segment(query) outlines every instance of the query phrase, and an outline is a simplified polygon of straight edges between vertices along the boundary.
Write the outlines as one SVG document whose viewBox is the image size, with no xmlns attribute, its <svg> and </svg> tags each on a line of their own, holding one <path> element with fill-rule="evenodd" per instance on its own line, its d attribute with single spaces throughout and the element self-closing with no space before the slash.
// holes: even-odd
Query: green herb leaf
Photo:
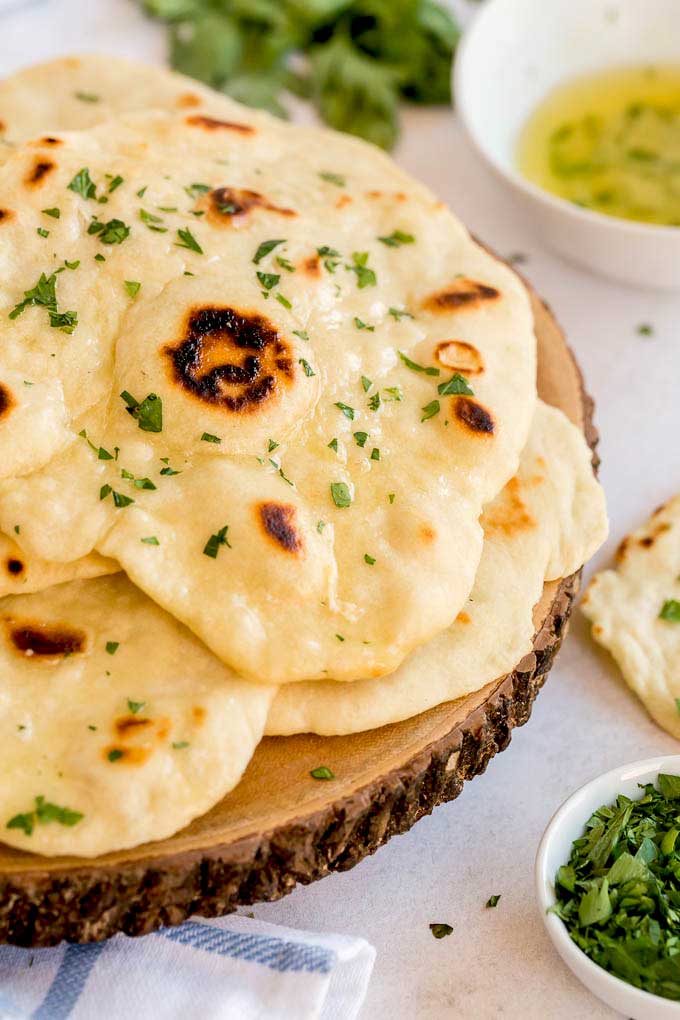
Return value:
<svg viewBox="0 0 680 1020">
<path fill-rule="evenodd" d="M 436 939 L 441 939 L 452 934 L 453 930 L 452 926 L 446 923 L 431 923 L 429 927 L 432 934 Z"/>
<path fill-rule="evenodd" d="M 60 209 L 55 207 L 42 210 L 43 214 L 47 215 L 53 218 L 58 219 L 60 218 Z"/>
<path fill-rule="evenodd" d="M 352 254 L 352 264 L 345 267 L 350 271 L 356 273 L 358 289 L 362 289 L 368 286 L 374 286 L 377 282 L 377 278 L 375 273 L 367 264 L 369 256 L 369 252 L 356 252 Z"/>
<path fill-rule="evenodd" d="M 258 271 L 256 275 L 260 283 L 265 290 L 269 291 L 279 283 L 280 279 L 280 275 L 278 274 L 266 273 Z"/>
<path fill-rule="evenodd" d="M 385 245 L 391 247 L 399 247 L 403 245 L 415 243 L 415 238 L 412 234 L 405 233 L 399 230 L 394 230 L 390 236 L 381 236 L 376 238 Z"/>
<path fill-rule="evenodd" d="M 176 246 L 182 247 L 193 251 L 199 254 L 204 254 L 203 250 L 192 234 L 189 228 L 181 228 L 177 230 L 177 236 L 179 240 L 175 242 Z"/>
<path fill-rule="evenodd" d="M 312 368 L 309 364 L 304 358 L 300 358 L 299 363 L 302 367 L 304 372 L 307 377 L 312 377 L 316 374 Z"/>
<path fill-rule="evenodd" d="M 200 437 L 202 441 L 214 444 L 221 444 L 222 440 L 221 437 L 205 432 Z"/>
<path fill-rule="evenodd" d="M 155 546 L 159 546 L 160 542 L 156 536 L 150 536 L 141 538 L 142 543 Z"/>
<path fill-rule="evenodd" d="M 680 601 L 673 599 L 669 599 L 664 602 L 659 614 L 659 618 L 671 622 L 680 622 Z"/>
<path fill-rule="evenodd" d="M 96 198 L 96 186 L 90 177 L 89 170 L 85 167 L 78 172 L 67 186 L 69 190 L 71 190 L 85 199 L 92 199 Z"/>
<path fill-rule="evenodd" d="M 348 508 L 352 502 L 350 491 L 346 483 L 342 482 L 334 482 L 330 484 L 331 495 L 335 506 L 339 508 Z"/>
<path fill-rule="evenodd" d="M 488 900 L 485 904 L 486 908 L 495 908 L 500 900 L 501 896 L 500 894 L 493 894 Z"/>
<path fill-rule="evenodd" d="M 126 405 L 126 409 L 131 416 L 137 420 L 139 428 L 144 431 L 158 433 L 162 432 L 162 400 L 154 393 L 150 393 L 139 403 L 128 391 L 124 391 L 119 395 Z"/>
<path fill-rule="evenodd" d="M 438 400 L 434 400 L 422 407 L 423 415 L 421 418 L 421 423 L 430 419 L 440 412 L 440 403 Z"/>
<path fill-rule="evenodd" d="M 146 707 L 146 701 L 135 701 L 128 698 L 127 701 L 128 710 L 134 715 L 139 713 L 141 711 Z"/>
<path fill-rule="evenodd" d="M 96 103 L 100 101 L 100 97 L 93 93 L 82 91 L 76 91 L 74 94 L 75 98 L 83 102 L 90 103 Z"/>
<path fill-rule="evenodd" d="M 114 655 L 118 648 L 120 643 L 116 641 L 107 641 L 105 647 L 106 652 L 111 655 Z"/>
<path fill-rule="evenodd" d="M 455 373 L 450 380 L 438 385 L 438 392 L 441 396 L 452 395 L 474 395 L 473 391 L 470 387 L 466 379 L 459 373 Z"/>
<path fill-rule="evenodd" d="M 357 317 L 354 317 L 354 324 L 358 330 L 375 331 L 375 326 L 367 324 Z"/>
<path fill-rule="evenodd" d="M 367 553 L 365 553 L 363 558 L 366 564 L 371 566 L 375 564 L 376 560 L 375 558 L 371 556 Z"/>
<path fill-rule="evenodd" d="M 310 775 L 317 780 L 331 780 L 336 777 L 330 768 L 326 766 L 320 766 L 310 770 Z"/>
<path fill-rule="evenodd" d="M 133 299 L 137 296 L 141 287 L 141 283 L 136 281 L 124 281 L 124 285 L 127 292 L 129 296 Z"/>
<path fill-rule="evenodd" d="M 388 310 L 388 314 L 396 320 L 394 321 L 399 321 L 403 318 L 407 318 L 412 319 L 414 318 L 413 314 L 403 309 L 398 309 L 394 307 L 390 307 Z"/>
<path fill-rule="evenodd" d="M 348 419 L 353 420 L 355 416 L 355 410 L 351 407 L 341 402 L 337 402 L 334 404 Z"/>
<path fill-rule="evenodd" d="M 403 363 L 412 371 L 425 374 L 429 376 L 439 376 L 441 371 L 437 368 L 432 366 L 423 366 L 413 361 L 402 352 L 398 351 L 399 356 Z"/>
<path fill-rule="evenodd" d="M 220 547 L 223 545 L 232 548 L 227 536 L 228 534 L 228 526 L 224 526 L 217 532 L 210 536 L 203 550 L 204 555 L 216 560 Z"/>
<path fill-rule="evenodd" d="M 275 239 L 269 240 L 260 243 L 255 254 L 252 261 L 256 264 L 260 263 L 262 259 L 278 246 L 282 244 L 286 243 L 285 239 Z"/>
<path fill-rule="evenodd" d="M 327 171 L 323 171 L 318 174 L 321 179 L 338 187 L 344 188 L 346 185 L 346 181 L 345 177 L 339 174 Z"/>
<path fill-rule="evenodd" d="M 356 431 L 353 435 L 357 445 L 362 448 L 364 447 L 369 435 L 367 432 L 361 431 Z"/>
</svg>

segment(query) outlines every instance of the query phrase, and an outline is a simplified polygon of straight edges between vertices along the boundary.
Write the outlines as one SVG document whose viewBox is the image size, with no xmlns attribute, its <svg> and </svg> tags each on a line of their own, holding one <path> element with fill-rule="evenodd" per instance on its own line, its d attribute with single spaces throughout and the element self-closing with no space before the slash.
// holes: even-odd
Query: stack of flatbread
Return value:
<svg viewBox="0 0 680 1020">
<path fill-rule="evenodd" d="M 0 422 L 0 840 L 37 853 L 94 855 L 171 835 L 224 797 L 238 782 L 263 733 L 346 734 L 395 722 L 474 691 L 510 670 L 532 645 L 532 610 L 547 580 L 568 576 L 601 544 L 606 528 L 604 502 L 582 434 L 561 414 L 536 398 L 536 340 L 529 300 L 520 278 L 474 243 L 450 211 L 381 152 L 349 136 L 275 121 L 174 74 L 109 58 L 85 57 L 35 67 L 0 83 Z"/>
</svg>

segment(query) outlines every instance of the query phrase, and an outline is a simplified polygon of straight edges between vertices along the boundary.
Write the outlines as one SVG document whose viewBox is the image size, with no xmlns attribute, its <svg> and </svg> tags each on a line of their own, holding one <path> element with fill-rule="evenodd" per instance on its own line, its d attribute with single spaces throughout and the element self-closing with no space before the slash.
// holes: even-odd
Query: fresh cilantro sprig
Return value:
<svg viewBox="0 0 680 1020">
<path fill-rule="evenodd" d="M 569 861 L 558 869 L 555 881 L 557 902 L 552 909 L 564 922 L 572 939 L 595 963 L 629 983 L 648 992 L 680 1001 L 680 957 L 678 950 L 680 925 L 680 776 L 659 774 L 656 787 L 653 783 L 644 784 L 642 796 L 636 800 L 620 795 L 613 804 L 600 807 L 586 823 L 583 836 L 574 841 Z"/>
<path fill-rule="evenodd" d="M 285 116 L 280 96 L 284 89 L 311 99 L 326 122 L 336 128 L 354 133 L 386 148 L 392 148 L 399 134 L 399 102 L 402 98 L 415 103 L 448 103 L 450 99 L 450 64 L 460 33 L 445 5 L 435 0 L 326 0 L 307 4 L 294 0 L 261 0 L 257 3 L 228 4 L 214 0 L 140 0 L 149 13 L 169 23 L 172 66 L 249 104 Z M 344 187 L 343 168 L 323 166 L 318 169 L 328 182 Z"/>
</svg>

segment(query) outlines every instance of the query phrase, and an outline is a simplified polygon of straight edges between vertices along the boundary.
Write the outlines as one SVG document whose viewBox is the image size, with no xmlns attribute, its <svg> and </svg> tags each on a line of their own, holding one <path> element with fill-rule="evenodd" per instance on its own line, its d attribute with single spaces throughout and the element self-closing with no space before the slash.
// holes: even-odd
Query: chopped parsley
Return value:
<svg viewBox="0 0 680 1020">
<path fill-rule="evenodd" d="M 296 272 L 296 269 L 289 260 L 281 256 L 277 256 L 275 260 L 277 264 L 283 269 L 291 273 Z"/>
<path fill-rule="evenodd" d="M 172 749 L 179 750 L 184 749 L 190 746 L 189 741 L 183 740 L 185 741 L 177 741 L 172 743 Z"/>
<path fill-rule="evenodd" d="M 150 393 L 139 403 L 128 391 L 124 391 L 119 395 L 126 405 L 126 409 L 131 416 L 137 420 L 139 428 L 144 431 L 158 433 L 162 432 L 162 400 L 154 393 Z"/>
<path fill-rule="evenodd" d="M 141 538 L 141 543 L 155 546 L 159 546 L 160 542 L 156 536 L 150 536 Z"/>
<path fill-rule="evenodd" d="M 440 396 L 453 395 L 474 395 L 474 391 L 470 387 L 466 379 L 459 373 L 455 373 L 450 380 L 438 385 L 438 392 Z"/>
<path fill-rule="evenodd" d="M 673 599 L 669 599 L 664 602 L 659 614 L 659 618 L 671 622 L 680 622 L 680 601 Z"/>
<path fill-rule="evenodd" d="M 297 336 L 305 342 L 309 342 L 310 338 L 307 332 L 303 330 L 293 330 L 293 335 Z"/>
<path fill-rule="evenodd" d="M 338 408 L 348 419 L 353 420 L 355 416 L 355 410 L 351 407 L 341 402 L 337 402 L 333 405 Z"/>
<path fill-rule="evenodd" d="M 90 177 L 89 169 L 85 167 L 80 170 L 74 177 L 68 185 L 68 189 L 86 199 L 96 199 L 96 186 Z"/>
<path fill-rule="evenodd" d="M 361 379 L 361 384 L 365 393 L 370 389 L 372 385 L 372 381 L 368 378 L 362 374 Z"/>
<path fill-rule="evenodd" d="M 396 495 L 395 493 L 389 493 L 388 495 L 388 499 L 390 504 L 393 504 L 395 499 Z"/>
<path fill-rule="evenodd" d="M 432 366 L 423 366 L 413 361 L 402 352 L 398 351 L 399 356 L 402 362 L 412 371 L 425 374 L 429 376 L 439 376 L 441 371 L 437 368 Z"/>
<path fill-rule="evenodd" d="M 289 310 L 292 309 L 292 305 L 290 301 L 281 293 L 276 293 L 276 300 L 284 307 Z"/>
<path fill-rule="evenodd" d="M 367 265 L 369 256 L 369 252 L 356 252 L 352 254 L 352 265 L 346 265 L 346 269 L 355 273 L 357 278 L 357 285 L 359 289 L 376 285 L 377 279 L 375 272 Z"/>
<path fill-rule="evenodd" d="M 108 190 L 109 194 L 114 192 L 118 187 L 124 183 L 124 179 L 119 175 L 110 178 Z"/>
<path fill-rule="evenodd" d="M 285 239 L 275 239 L 269 240 L 260 243 L 253 259 L 253 263 L 257 264 L 273 250 L 280 245 L 286 243 Z"/>
<path fill-rule="evenodd" d="M 318 173 L 321 179 L 338 187 L 346 187 L 346 180 L 344 176 L 330 171 L 322 171 Z"/>
<path fill-rule="evenodd" d="M 375 325 L 370 325 L 364 322 L 360 318 L 356 317 L 354 319 L 354 324 L 358 330 L 375 331 Z"/>
<path fill-rule="evenodd" d="M 51 217 L 55 219 L 60 219 L 60 209 L 56 207 L 41 210 L 44 214 Z"/>
<path fill-rule="evenodd" d="M 107 756 L 108 762 L 114 763 L 124 757 L 124 752 L 120 749 L 113 749 L 108 752 Z"/>
<path fill-rule="evenodd" d="M 356 442 L 357 446 L 363 448 L 368 438 L 368 433 L 363 431 L 358 431 L 352 434 Z"/>
<path fill-rule="evenodd" d="M 310 770 L 310 775 L 317 780 L 331 780 L 336 777 L 330 768 L 326 766 L 320 766 Z"/>
<path fill-rule="evenodd" d="M 203 549 L 203 554 L 211 558 L 216 559 L 221 546 L 226 546 L 232 548 L 227 536 L 228 534 L 228 526 L 224 526 L 215 533 L 210 536 Z"/>
<path fill-rule="evenodd" d="M 332 274 L 336 271 L 337 267 L 340 263 L 341 253 L 335 249 L 325 245 L 317 248 L 317 254 L 324 259 L 324 267 L 328 272 Z"/>
<path fill-rule="evenodd" d="M 369 398 L 368 404 L 369 409 L 373 411 L 377 411 L 381 405 L 381 401 L 380 394 L 377 392 Z"/>
<path fill-rule="evenodd" d="M 88 92 L 82 91 L 76 91 L 74 94 L 75 98 L 83 102 L 90 103 L 98 103 L 100 100 L 100 96 L 96 94 Z"/>
<path fill-rule="evenodd" d="M 280 274 L 266 273 L 258 271 L 256 275 L 260 283 L 265 290 L 269 291 L 279 283 L 280 279 Z"/>
<path fill-rule="evenodd" d="M 214 444 L 220 444 L 222 441 L 221 437 L 205 432 L 200 437 L 202 441 Z"/>
<path fill-rule="evenodd" d="M 32 306 L 44 307 L 48 313 L 51 327 L 56 328 L 68 334 L 72 334 L 78 323 L 78 316 L 75 311 L 59 312 L 57 307 L 56 290 L 56 283 L 57 273 L 53 273 L 48 277 L 42 273 L 37 284 L 28 291 L 24 292 L 24 300 L 16 305 L 9 314 L 9 318 L 13 320 L 20 316 L 27 307 Z"/>
<path fill-rule="evenodd" d="M 177 235 L 179 240 L 175 242 L 176 246 L 182 247 L 193 251 L 199 254 L 204 254 L 203 250 L 188 228 L 181 228 L 177 230 Z"/>
<path fill-rule="evenodd" d="M 307 377 L 312 377 L 316 374 L 312 368 L 309 364 L 304 358 L 300 358 L 299 363 L 302 367 L 304 372 Z"/>
<path fill-rule="evenodd" d="M 351 495 L 347 484 L 343 482 L 333 482 L 330 486 L 331 496 L 336 507 L 341 508 L 347 508 L 351 505 L 352 501 Z"/>
<path fill-rule="evenodd" d="M 380 452 L 379 448 L 373 448 L 371 454 L 370 458 L 371 460 L 376 461 L 380 460 Z"/>
<path fill-rule="evenodd" d="M 401 402 L 403 399 L 403 393 L 398 385 L 393 387 L 387 387 L 384 392 L 387 396 L 385 398 L 386 400 L 391 401 Z"/>
<path fill-rule="evenodd" d="M 36 824 L 46 824 L 52 822 L 57 822 L 62 825 L 70 827 L 75 825 L 85 816 L 81 813 L 52 803 L 45 800 L 44 796 L 36 796 L 35 801 L 35 807 L 33 811 L 15 815 L 5 824 L 8 829 L 20 829 L 29 837 L 32 833 Z"/>
<path fill-rule="evenodd" d="M 110 495 L 116 508 L 124 508 L 134 503 L 134 499 L 116 491 L 107 483 L 100 488 L 99 497 L 100 501 L 102 501 Z"/>
<path fill-rule="evenodd" d="M 434 400 L 422 407 L 423 415 L 421 418 L 421 423 L 430 419 L 440 412 L 440 404 L 438 400 Z"/>
<path fill-rule="evenodd" d="M 141 711 L 146 707 L 146 701 L 134 701 L 128 697 L 127 702 L 128 710 L 134 715 L 139 713 Z"/>
<path fill-rule="evenodd" d="M 338 442 L 337 438 L 334 437 L 327 445 L 332 450 L 337 453 L 338 451 Z"/>
<path fill-rule="evenodd" d="M 366 564 L 371 566 L 375 564 L 376 560 L 375 558 L 371 556 L 367 553 L 365 553 L 363 558 Z"/>
<path fill-rule="evenodd" d="M 155 232 L 167 232 L 168 228 L 163 225 L 164 222 L 162 218 L 144 209 L 139 209 L 139 219 L 151 230 Z"/>
<path fill-rule="evenodd" d="M 101 243 L 110 245 L 117 244 L 122 244 L 128 237 L 130 233 L 130 227 L 119 219 L 112 219 L 106 223 L 100 222 L 95 215 L 87 230 L 89 235 L 97 235 Z"/>
<path fill-rule="evenodd" d="M 202 183 L 194 183 L 184 188 L 187 195 L 194 201 L 199 196 L 207 193 L 212 190 L 210 185 Z"/>
<path fill-rule="evenodd" d="M 268 442 L 268 452 L 272 452 L 279 447 L 279 443 L 270 438 Z"/>
<path fill-rule="evenodd" d="M 415 242 L 415 237 L 412 235 L 395 229 L 390 236 L 381 236 L 376 238 L 385 245 L 391 247 L 399 247 L 406 244 L 411 244 Z"/>
<path fill-rule="evenodd" d="M 124 285 L 127 292 L 129 296 L 133 299 L 137 296 L 141 287 L 141 283 L 136 281 L 124 281 Z"/>
<path fill-rule="evenodd" d="M 388 310 L 388 314 L 396 320 L 394 321 L 399 321 L 403 318 L 408 318 L 412 319 L 414 318 L 413 314 L 403 309 L 398 309 L 394 307 L 390 307 Z"/>
<path fill-rule="evenodd" d="M 573 842 L 569 861 L 560 867 L 555 878 L 556 903 L 551 909 L 564 923 L 572 940 L 595 963 L 616 976 L 645 991 L 676 1000 L 680 999 L 677 949 L 678 933 L 677 909 L 680 860 L 678 817 L 680 810 L 680 776 L 660 773 L 656 783 L 645 783 L 641 796 L 634 800 L 620 794 L 613 804 L 600 806 L 587 821 L 583 834 Z"/>
<path fill-rule="evenodd" d="M 116 458 L 106 449 L 100 446 L 99 447 L 92 443 L 85 428 L 78 433 L 79 437 L 84 439 L 92 450 L 92 451 L 96 453 L 99 460 L 112 460 Z"/>
<path fill-rule="evenodd" d="M 500 894 L 493 894 L 485 904 L 486 908 L 495 908 L 500 900 L 501 896 Z"/>
<path fill-rule="evenodd" d="M 36 231 L 38 235 L 44 238 L 48 238 L 50 231 L 42 227 L 38 227 Z"/>
<path fill-rule="evenodd" d="M 441 939 L 452 934 L 453 930 L 452 926 L 446 923 L 431 923 L 429 926 L 431 932 L 434 938 Z"/>
<path fill-rule="evenodd" d="M 637 328 L 637 333 L 642 336 L 650 336 L 654 334 L 654 328 L 651 324 L 647 323 L 640 323 Z"/>
</svg>

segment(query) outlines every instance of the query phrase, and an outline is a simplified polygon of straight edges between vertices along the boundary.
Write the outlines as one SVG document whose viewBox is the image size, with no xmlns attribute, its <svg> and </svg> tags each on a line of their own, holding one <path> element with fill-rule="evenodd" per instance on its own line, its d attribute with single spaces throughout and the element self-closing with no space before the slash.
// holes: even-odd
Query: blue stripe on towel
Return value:
<svg viewBox="0 0 680 1020">
<path fill-rule="evenodd" d="M 59 968 L 42 1003 L 33 1014 L 33 1020 L 66 1020 L 80 997 L 89 976 L 99 956 L 105 947 L 105 942 L 67 946 Z"/>
<path fill-rule="evenodd" d="M 286 941 L 280 938 L 266 935 L 239 933 L 207 926 L 196 922 L 189 921 L 176 928 L 161 929 L 159 933 L 170 940 L 209 952 L 264 965 L 276 971 L 303 971 L 326 974 L 331 971 L 336 953 L 323 947 Z"/>
</svg>

